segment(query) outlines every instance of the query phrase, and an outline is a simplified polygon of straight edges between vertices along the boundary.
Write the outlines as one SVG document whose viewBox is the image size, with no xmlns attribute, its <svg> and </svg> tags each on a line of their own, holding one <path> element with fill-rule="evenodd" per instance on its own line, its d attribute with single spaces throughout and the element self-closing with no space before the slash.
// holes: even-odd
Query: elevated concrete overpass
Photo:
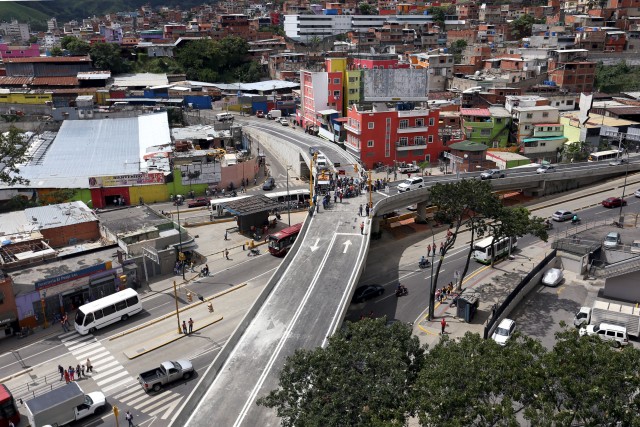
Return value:
<svg viewBox="0 0 640 427">
<path fill-rule="evenodd" d="M 365 263 L 368 251 L 371 226 L 375 227 L 376 219 L 367 220 L 366 234 L 360 235 L 359 225 L 362 220 L 357 214 L 358 206 L 368 200 L 363 195 L 334 205 L 327 211 L 323 210 L 308 217 L 294 246 L 207 371 L 202 373 L 196 386 L 172 421 L 171 426 L 278 426 L 280 422 L 274 411 L 257 405 L 255 401 L 277 387 L 279 372 L 287 357 L 300 348 L 309 349 L 325 345 L 327 338 L 339 328 Z M 623 174 L 628 166 L 586 164 L 566 166 L 551 174 L 536 174 L 534 170 L 510 171 L 508 177 L 492 181 L 495 190 L 558 191 L 562 188 L 576 188 L 585 180 L 598 180 Z M 453 176 L 427 177 L 428 187 L 406 193 L 389 196 L 375 194 L 374 216 L 413 204 L 426 207 L 429 197 L 429 187 L 437 182 L 447 182 L 457 179 Z M 305 137 L 264 126 L 259 130 L 293 144 L 301 151 L 286 149 L 282 157 L 303 158 L 309 146 L 329 144 L 312 137 Z M 326 146 L 325 154 L 334 162 L 354 162 L 351 156 L 337 147 Z M 640 171 L 640 163 L 629 164 L 629 172 Z M 473 173 L 464 176 L 471 179 Z"/>
</svg>

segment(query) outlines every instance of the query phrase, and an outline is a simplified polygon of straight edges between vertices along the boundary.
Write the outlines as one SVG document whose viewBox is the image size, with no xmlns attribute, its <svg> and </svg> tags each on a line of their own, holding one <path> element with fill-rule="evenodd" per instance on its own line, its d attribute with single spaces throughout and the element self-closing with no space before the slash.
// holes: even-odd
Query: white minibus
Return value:
<svg viewBox="0 0 640 427">
<path fill-rule="evenodd" d="M 143 310 L 138 293 L 132 289 L 128 288 L 123 290 L 91 302 L 80 307 L 77 312 L 75 318 L 75 330 L 82 335 L 95 332 L 98 329 L 121 320 L 126 320 L 131 316 Z"/>
<path fill-rule="evenodd" d="M 495 242 L 493 237 L 488 237 L 475 243 L 473 247 L 473 258 L 478 262 L 485 264 L 490 264 L 492 259 L 492 253 L 493 255 L 493 259 L 496 260 L 504 256 L 508 255 L 510 243 L 512 249 L 515 249 L 517 245 L 517 237 L 504 237 L 500 239 L 496 239 Z M 492 241 L 493 243 L 493 250 L 492 247 Z"/>
</svg>

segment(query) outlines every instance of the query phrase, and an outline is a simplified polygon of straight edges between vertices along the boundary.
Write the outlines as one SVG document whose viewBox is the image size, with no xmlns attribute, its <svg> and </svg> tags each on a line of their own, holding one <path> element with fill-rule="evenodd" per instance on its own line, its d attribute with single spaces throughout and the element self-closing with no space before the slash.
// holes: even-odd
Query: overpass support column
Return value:
<svg viewBox="0 0 640 427">
<path fill-rule="evenodd" d="M 380 219 L 378 216 L 374 216 L 371 220 L 370 232 L 373 234 L 374 233 L 379 233 L 380 231 Z"/>
<path fill-rule="evenodd" d="M 426 213 L 426 209 L 429 203 L 425 202 L 421 202 L 417 204 L 417 208 L 416 212 L 417 216 L 415 222 L 418 223 L 423 224 L 427 223 Z"/>
</svg>

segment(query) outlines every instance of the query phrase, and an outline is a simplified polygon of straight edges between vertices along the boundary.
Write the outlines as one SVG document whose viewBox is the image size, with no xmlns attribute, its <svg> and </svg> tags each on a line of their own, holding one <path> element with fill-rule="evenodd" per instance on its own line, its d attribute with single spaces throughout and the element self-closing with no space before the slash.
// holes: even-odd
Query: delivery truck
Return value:
<svg viewBox="0 0 640 427">
<path fill-rule="evenodd" d="M 30 427 L 43 427 L 47 425 L 56 425 L 60 427 L 68 424 L 74 421 L 83 419 L 91 415 L 103 412 L 106 408 L 106 398 L 104 394 L 100 392 L 85 393 L 76 382 L 71 382 L 63 386 L 52 390 L 25 402 L 26 414 L 29 421 Z"/>
<path fill-rule="evenodd" d="M 281 110 L 277 110 L 273 109 L 275 110 L 270 110 L 267 114 L 267 119 L 271 119 L 271 120 L 282 117 L 282 112 Z"/>
<path fill-rule="evenodd" d="M 640 309 L 631 304 L 626 304 L 599 299 L 595 300 L 591 313 L 591 324 L 595 324 L 606 323 L 625 327 L 629 336 L 640 337 Z"/>
</svg>

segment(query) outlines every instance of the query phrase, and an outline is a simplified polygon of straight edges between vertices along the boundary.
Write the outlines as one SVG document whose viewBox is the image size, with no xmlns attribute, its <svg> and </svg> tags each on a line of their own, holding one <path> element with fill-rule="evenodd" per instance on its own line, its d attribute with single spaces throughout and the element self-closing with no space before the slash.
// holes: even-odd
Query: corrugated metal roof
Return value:
<svg viewBox="0 0 640 427">
<path fill-rule="evenodd" d="M 32 77 L 18 77 L 0 76 L 0 86 L 3 85 L 18 85 L 20 86 L 24 85 L 28 85 L 31 83 Z"/>
<path fill-rule="evenodd" d="M 43 206 L 25 209 L 25 213 L 27 220 L 36 225 L 38 229 L 46 229 L 55 228 L 77 224 L 98 221 L 97 217 L 92 210 L 88 208 L 86 204 L 80 201 L 66 203 Z"/>
<path fill-rule="evenodd" d="M 470 116 L 487 117 L 491 117 L 491 113 L 489 109 L 481 108 L 461 108 L 460 110 L 460 114 L 463 115 Z"/>
<path fill-rule="evenodd" d="M 261 212 L 268 212 L 279 206 L 278 202 L 263 195 L 257 195 L 255 196 L 251 196 L 246 198 L 233 200 L 226 203 L 222 203 L 222 207 L 233 214 L 239 216 L 248 215 Z"/>
<path fill-rule="evenodd" d="M 38 57 L 16 58 L 10 58 L 2 60 L 5 63 L 82 63 L 91 62 L 91 58 L 89 56 L 83 57 L 76 57 L 73 56 L 69 57 Z"/>
<path fill-rule="evenodd" d="M 78 86 L 78 79 L 75 77 L 34 77 L 31 84 L 37 86 Z"/>
<path fill-rule="evenodd" d="M 163 85 L 168 85 L 168 79 L 166 74 L 142 73 L 138 73 L 136 74 L 122 74 L 113 78 L 113 86 L 124 87 L 140 87 L 142 86 L 147 87 Z"/>
<path fill-rule="evenodd" d="M 38 164 L 30 163 L 20 167 L 20 175 L 30 181 L 29 188 L 89 188 L 88 177 L 122 175 L 143 172 L 145 167 L 144 156 L 149 148 L 161 144 L 169 144 L 171 140 L 166 112 L 162 112 L 130 118 L 123 118 L 87 120 L 68 120 L 64 121 L 54 141 Z"/>
</svg>

